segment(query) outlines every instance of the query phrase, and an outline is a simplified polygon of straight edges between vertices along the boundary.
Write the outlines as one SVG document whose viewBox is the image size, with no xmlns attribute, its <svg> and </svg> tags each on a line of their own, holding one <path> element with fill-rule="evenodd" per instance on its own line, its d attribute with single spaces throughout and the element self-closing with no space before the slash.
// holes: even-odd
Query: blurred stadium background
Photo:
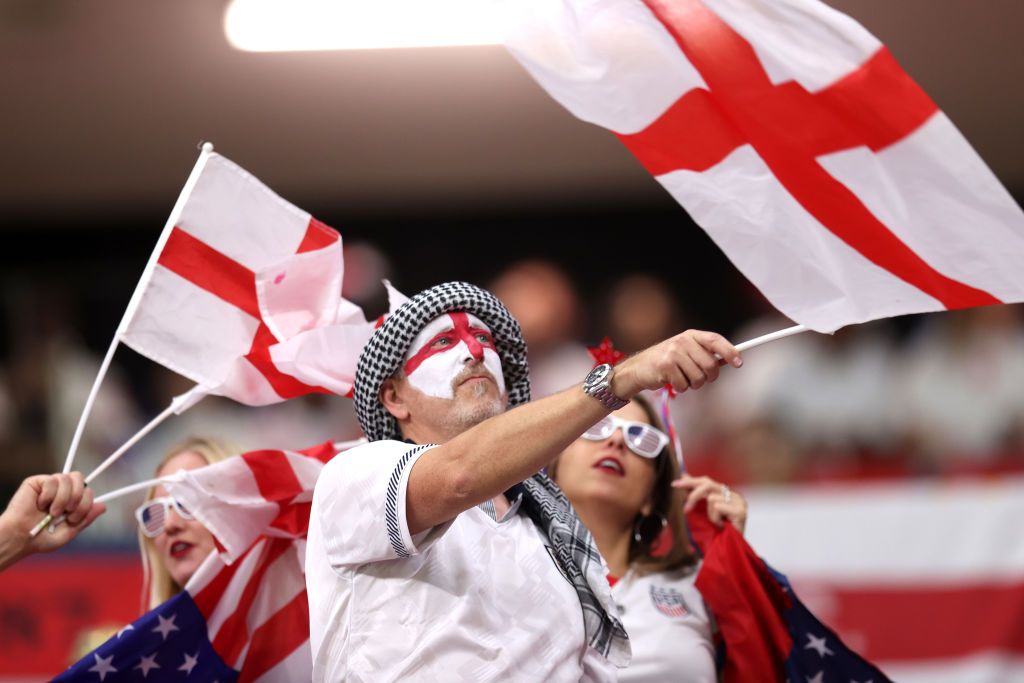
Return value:
<svg viewBox="0 0 1024 683">
<path fill-rule="evenodd" d="M 376 316 L 385 308 L 384 276 L 409 295 L 443 280 L 463 279 L 494 288 L 524 323 L 538 396 L 576 382 L 591 365 L 585 347 L 606 335 L 631 352 L 690 326 L 721 331 L 737 342 L 787 325 L 610 134 L 572 118 L 542 92 L 500 46 L 386 50 L 254 53 L 234 49 L 224 36 L 224 0 L 136 1 L 4 0 L 0 5 L 2 116 L 0 309 L 0 502 L 29 474 L 58 470 L 100 359 L 203 140 L 342 233 L 346 246 L 345 295 Z M 743 371 L 727 373 L 711 390 L 682 396 L 673 406 L 690 471 L 719 477 L 751 494 L 751 541 L 853 645 L 888 669 L 921 680 L 1024 680 L 1014 658 L 1024 653 L 1024 495 L 1024 322 L 1020 305 L 881 321 L 825 337 L 805 335 L 750 351 Z M 1020 46 L 1024 7 L 1016 0 L 904 0 L 898 3 L 830 0 L 874 32 L 955 122 L 1018 200 L 1024 198 L 1024 143 L 1017 127 L 1024 118 L 1024 51 Z M 137 616 L 142 582 L 131 514 L 137 500 L 128 498 L 67 549 L 26 563 L 0 577 L 0 681 L 41 681 L 62 668 L 96 634 Z M 213 398 L 160 428 L 96 483 L 100 492 L 147 478 L 166 447 L 192 433 L 225 437 L 242 448 L 306 446 L 359 433 L 349 401 L 317 396 L 259 410 Z M 92 416 L 75 468 L 88 471 L 189 384 L 123 347 Z"/>
</svg>

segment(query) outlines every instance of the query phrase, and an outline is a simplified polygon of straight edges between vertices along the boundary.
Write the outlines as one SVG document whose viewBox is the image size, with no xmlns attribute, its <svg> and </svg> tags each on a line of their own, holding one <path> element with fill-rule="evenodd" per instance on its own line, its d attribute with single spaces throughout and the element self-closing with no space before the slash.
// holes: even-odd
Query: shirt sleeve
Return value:
<svg viewBox="0 0 1024 683">
<path fill-rule="evenodd" d="M 618 680 L 617 668 L 611 662 L 592 647 L 587 646 L 581 663 L 583 671 L 580 679 L 580 683 L 613 683 Z"/>
<path fill-rule="evenodd" d="M 311 513 L 317 515 L 329 563 L 336 568 L 410 557 L 420 554 L 443 534 L 452 522 L 436 526 L 412 537 L 409 531 L 406 513 L 406 494 L 409 475 L 414 463 L 434 445 L 418 446 L 396 441 L 378 441 L 339 454 L 325 466 L 316 484 Z"/>
</svg>

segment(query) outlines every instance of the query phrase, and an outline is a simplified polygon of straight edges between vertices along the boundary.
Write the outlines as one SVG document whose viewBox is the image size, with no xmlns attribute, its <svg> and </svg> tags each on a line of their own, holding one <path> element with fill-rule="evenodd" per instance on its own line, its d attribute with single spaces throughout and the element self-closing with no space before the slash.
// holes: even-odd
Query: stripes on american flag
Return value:
<svg viewBox="0 0 1024 683">
<path fill-rule="evenodd" d="M 190 471 L 178 483 L 167 484 L 173 495 L 178 496 L 215 536 L 224 552 L 210 557 L 186 587 L 207 623 L 208 635 L 214 649 L 227 664 L 240 672 L 240 681 L 286 681 L 309 680 L 311 673 L 308 606 L 303 566 L 313 487 L 324 464 L 338 452 L 330 442 L 304 451 L 262 450 L 247 453 L 201 469 Z"/>
</svg>

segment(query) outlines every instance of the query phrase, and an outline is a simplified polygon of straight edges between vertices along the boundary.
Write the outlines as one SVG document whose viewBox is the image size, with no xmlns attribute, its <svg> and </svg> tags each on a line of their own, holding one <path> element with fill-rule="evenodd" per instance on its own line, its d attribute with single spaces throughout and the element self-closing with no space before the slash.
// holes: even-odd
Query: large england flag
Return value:
<svg viewBox="0 0 1024 683">
<path fill-rule="evenodd" d="M 1024 300 L 1024 213 L 949 120 L 901 68 L 887 49 L 854 20 L 813 0 L 522 0 L 515 3 L 505 43 L 530 74 L 557 100 L 578 117 L 612 130 L 774 305 L 796 321 L 821 332 L 885 316 Z"/>
<path fill-rule="evenodd" d="M 746 538 L 761 557 L 788 576 L 803 601 L 850 645 L 900 683 L 1021 683 L 1024 679 L 1024 538 L 1019 521 L 1024 515 L 1024 476 L 1010 475 L 1000 478 L 803 485 L 745 490 L 751 509 Z M 838 648 L 819 649 L 822 663 L 838 658 Z M 805 638 L 795 643 L 802 650 L 817 647 L 817 642 Z"/>
<path fill-rule="evenodd" d="M 374 330 L 358 307 L 341 298 L 343 269 L 341 235 L 302 210 L 281 198 L 253 176 L 220 154 L 204 151 L 147 269 L 118 336 L 126 345 L 196 382 L 207 393 L 221 394 L 249 405 L 264 405 L 310 393 L 349 393 L 359 353 Z"/>
</svg>

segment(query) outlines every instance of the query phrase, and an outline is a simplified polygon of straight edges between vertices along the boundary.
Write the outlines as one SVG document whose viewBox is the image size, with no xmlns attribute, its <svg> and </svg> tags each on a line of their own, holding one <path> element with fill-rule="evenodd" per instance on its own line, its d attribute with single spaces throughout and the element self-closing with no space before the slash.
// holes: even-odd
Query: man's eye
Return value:
<svg viewBox="0 0 1024 683">
<path fill-rule="evenodd" d="M 482 343 L 487 344 L 491 343 L 491 338 L 489 334 L 483 333 L 478 333 L 476 336 L 478 341 Z"/>
<path fill-rule="evenodd" d="M 431 346 L 435 348 L 447 346 L 451 343 L 450 339 L 446 337 L 442 337 L 434 342 Z"/>
</svg>

